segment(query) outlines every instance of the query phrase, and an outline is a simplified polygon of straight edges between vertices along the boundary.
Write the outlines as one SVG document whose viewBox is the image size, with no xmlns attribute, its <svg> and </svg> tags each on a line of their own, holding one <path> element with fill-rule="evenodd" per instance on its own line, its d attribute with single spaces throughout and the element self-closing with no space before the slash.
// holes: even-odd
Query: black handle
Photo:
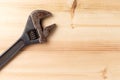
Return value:
<svg viewBox="0 0 120 80">
<path fill-rule="evenodd" d="M 14 44 L 6 51 L 0 56 L 0 70 L 11 60 L 13 59 L 11 58 L 14 58 L 19 50 L 21 50 L 25 45 L 23 40 L 21 39 L 20 39 Z"/>
</svg>

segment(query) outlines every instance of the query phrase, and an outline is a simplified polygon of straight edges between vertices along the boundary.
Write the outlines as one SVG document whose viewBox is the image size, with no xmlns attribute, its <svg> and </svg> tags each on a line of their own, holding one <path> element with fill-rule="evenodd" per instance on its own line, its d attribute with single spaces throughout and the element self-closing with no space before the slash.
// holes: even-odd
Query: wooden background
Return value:
<svg viewBox="0 0 120 80">
<path fill-rule="evenodd" d="M 19 37 L 22 33 L 25 27 L 26 21 L 30 13 L 34 10 L 38 9 L 42 9 L 50 11 L 53 13 L 53 17 L 44 20 L 44 26 L 49 25 L 53 23 L 57 23 L 57 29 L 53 35 L 49 38 L 49 42 L 45 44 L 40 44 L 32 45 L 21 51 L 20 55 L 16 57 L 13 61 L 0 72 L 0 80 L 120 80 L 120 24 L 120 0 L 0 0 L 0 53 L 2 53 L 14 43 Z"/>
</svg>

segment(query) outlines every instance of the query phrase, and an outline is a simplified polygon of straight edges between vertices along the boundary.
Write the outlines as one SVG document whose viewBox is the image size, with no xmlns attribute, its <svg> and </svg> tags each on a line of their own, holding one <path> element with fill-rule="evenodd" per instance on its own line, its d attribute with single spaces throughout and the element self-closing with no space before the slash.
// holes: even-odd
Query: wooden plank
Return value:
<svg viewBox="0 0 120 80">
<path fill-rule="evenodd" d="M 34 79 L 37 80 L 41 79 L 45 80 L 47 79 L 52 80 L 58 80 L 62 79 L 66 80 L 69 79 L 73 79 L 80 80 L 78 79 L 87 80 L 102 80 L 106 79 L 110 80 L 115 77 L 115 79 L 119 80 L 119 69 L 120 65 L 119 62 L 120 56 L 119 52 L 113 51 L 99 52 L 101 51 L 90 51 L 86 52 L 82 51 L 38 51 L 23 51 L 22 53 L 3 70 L 2 71 L 0 76 L 2 80 L 6 80 L 10 78 L 15 79 L 30 80 Z"/>
<path fill-rule="evenodd" d="M 33 45 L 28 48 L 30 50 L 36 51 L 36 50 L 40 51 L 38 50 L 77 50 L 77 51 L 79 50 L 90 51 L 88 50 L 92 51 L 90 50 L 97 51 L 95 50 L 102 51 L 109 51 L 107 50 L 114 51 L 112 50 L 116 51 L 119 51 L 120 49 L 120 45 L 118 44 L 120 44 L 119 40 L 120 42 L 119 33 L 120 35 L 119 29 L 120 29 L 119 27 L 115 28 L 111 27 L 87 27 L 79 28 L 81 27 L 73 29 L 69 27 L 65 28 L 59 28 L 58 26 L 58 28 L 55 33 L 55 34 L 51 35 L 53 36 L 49 38 L 49 42 L 45 44 L 40 45 L 42 44 Z M 2 36 L 2 34 L 6 34 L 8 36 L 4 36 L 4 37 L 0 43 L 1 45 L 0 44 L 1 49 L 7 49 L 7 47 L 11 45 L 16 39 L 17 41 L 17 39 L 20 35 L 22 33 L 22 29 L 16 28 L 14 26 L 14 31 L 12 30 L 13 28 L 8 28 L 8 30 L 7 34 L 5 31 L 7 30 L 6 28 L 4 31 L 2 30 L 0 35 Z M 9 31 L 10 29 L 10 33 Z M 21 31 L 19 31 L 20 29 Z M 16 33 L 17 32 L 19 33 Z M 72 39 L 73 38 L 75 39 Z"/>
<path fill-rule="evenodd" d="M 44 44 L 38 44 L 32 45 L 23 50 L 20 55 L 16 57 L 13 61 L 0 72 L 0 80 L 6 80 L 10 79 L 15 80 L 67 80 L 119 80 L 120 78 L 120 62 L 119 64 L 120 58 L 120 40 L 119 36 L 120 32 L 120 22 L 119 24 L 120 18 L 120 0 L 64 0 L 34 0 L 36 1 L 30 0 L 26 0 L 22 1 L 18 0 L 4 0 L 0 2 L 0 37 L 1 41 L 0 42 L 0 51 L 1 55 L 4 50 L 5 50 L 17 40 L 21 34 L 24 29 L 28 16 L 33 10 L 38 9 L 44 9 L 53 12 L 53 17 L 46 19 L 43 24 L 45 26 L 49 25 L 53 23 L 56 23 L 58 27 L 54 34 L 49 38 L 48 43 Z"/>
</svg>

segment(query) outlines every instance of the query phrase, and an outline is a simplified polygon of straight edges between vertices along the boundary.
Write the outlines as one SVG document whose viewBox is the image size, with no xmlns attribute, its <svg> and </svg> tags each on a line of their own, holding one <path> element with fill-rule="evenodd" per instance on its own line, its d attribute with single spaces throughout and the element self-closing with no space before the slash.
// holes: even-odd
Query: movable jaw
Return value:
<svg viewBox="0 0 120 80">
<path fill-rule="evenodd" d="M 36 10 L 34 11 L 30 14 L 30 15 L 28 19 L 24 33 L 22 37 L 22 38 L 26 40 L 23 40 L 27 43 L 26 44 L 36 43 L 40 42 L 38 43 L 43 43 L 47 41 L 47 38 L 52 31 L 56 28 L 56 25 L 54 24 L 51 25 L 44 28 L 43 28 L 42 24 L 42 20 L 48 17 L 52 16 L 53 15 L 49 12 L 44 10 Z M 28 38 L 25 37 L 26 35 L 27 37 Z"/>
</svg>

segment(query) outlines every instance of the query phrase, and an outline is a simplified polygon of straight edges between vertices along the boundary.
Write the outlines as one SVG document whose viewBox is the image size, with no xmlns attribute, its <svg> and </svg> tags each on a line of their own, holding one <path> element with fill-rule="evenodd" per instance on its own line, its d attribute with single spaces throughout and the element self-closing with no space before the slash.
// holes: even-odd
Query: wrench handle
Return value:
<svg viewBox="0 0 120 80">
<path fill-rule="evenodd" d="M 12 60 L 17 54 L 17 52 L 21 50 L 25 45 L 23 40 L 21 39 L 20 39 L 15 43 L 7 50 L 0 56 L 0 70 Z"/>
</svg>

